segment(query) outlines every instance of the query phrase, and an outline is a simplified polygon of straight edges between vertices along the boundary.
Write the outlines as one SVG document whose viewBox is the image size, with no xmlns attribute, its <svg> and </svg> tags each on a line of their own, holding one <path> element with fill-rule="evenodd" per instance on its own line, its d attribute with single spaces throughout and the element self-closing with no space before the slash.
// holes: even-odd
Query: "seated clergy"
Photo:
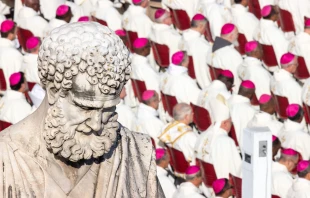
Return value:
<svg viewBox="0 0 310 198">
<path fill-rule="evenodd" d="M 178 103 L 185 103 L 189 104 L 191 103 L 196 104 L 198 99 L 199 94 L 201 90 L 198 87 L 195 81 L 187 73 L 188 69 L 189 59 L 187 53 L 184 51 L 180 51 L 175 53 L 172 57 L 172 62 L 169 66 L 167 70 L 161 77 L 160 83 L 160 87 L 163 93 L 176 97 Z"/>
<path fill-rule="evenodd" d="M 165 145 L 162 145 L 158 138 L 162 131 L 161 131 L 164 125 L 164 124 L 159 118 L 159 113 L 157 112 L 159 105 L 160 99 L 159 101 L 159 96 L 157 92 L 153 90 L 147 90 L 143 92 L 142 97 L 142 103 L 139 104 L 137 115 L 137 120 L 139 128 L 139 132 L 141 132 L 150 135 L 151 137 L 154 141 L 156 145 L 156 149 L 158 147 L 162 147 Z"/>
<path fill-rule="evenodd" d="M 300 105 L 296 104 L 291 104 L 287 107 L 286 111 L 288 118 L 289 119 L 285 120 L 284 125 L 279 135 L 279 138 L 283 147 L 286 148 L 291 148 L 295 150 L 300 153 L 303 159 L 310 159 L 310 136 L 307 131 L 304 130 L 305 126 L 302 122 L 304 116 L 304 112 L 302 107 Z"/>
<path fill-rule="evenodd" d="M 271 90 L 273 94 L 285 97 L 288 99 L 289 104 L 296 103 L 300 105 L 302 105 L 302 96 L 301 98 L 302 89 L 300 85 L 293 76 L 297 69 L 298 65 L 297 57 L 294 55 L 290 53 L 286 53 L 282 55 L 281 60 L 281 69 L 278 70 L 274 72 L 273 76 L 271 79 Z"/>
<path fill-rule="evenodd" d="M 161 148 L 157 149 L 156 150 L 156 158 L 157 172 L 157 176 L 160 184 L 162 188 L 166 198 L 172 198 L 176 190 L 176 188 L 173 182 L 174 182 L 172 178 L 168 177 L 168 172 L 167 170 L 169 165 L 170 159 L 169 154 L 165 149 Z"/>
<path fill-rule="evenodd" d="M 291 173 L 289 172 L 291 171 L 295 168 L 298 162 L 298 153 L 294 150 L 290 148 L 288 148 L 282 150 L 280 160 L 276 162 L 272 162 L 272 180 L 271 193 L 272 195 L 276 195 L 280 197 L 287 197 L 288 192 L 291 187 L 293 183 L 293 178 Z"/>
<path fill-rule="evenodd" d="M 272 133 L 273 135 L 278 136 L 283 126 L 283 123 L 277 120 L 275 114 L 275 102 L 271 95 L 265 94 L 263 94 L 259 99 L 259 105 L 260 111 L 255 114 L 252 120 L 248 123 L 247 127 L 268 127 Z"/>
<path fill-rule="evenodd" d="M 206 132 L 202 133 L 198 139 L 197 143 L 195 146 L 196 157 L 208 163 L 213 164 L 216 174 L 218 178 L 229 178 L 229 173 L 234 175 L 240 177 L 241 173 L 241 158 L 238 151 L 234 141 L 228 135 L 232 127 L 232 123 L 228 107 L 225 99 L 222 95 L 218 94 L 216 98 L 210 101 L 211 106 L 214 119 L 214 124 L 209 127 Z"/>
<path fill-rule="evenodd" d="M 297 170 L 298 178 L 294 181 L 292 186 L 289 190 L 287 196 L 287 198 L 309 198 L 310 196 L 310 162 L 305 160 L 301 161 L 300 161 L 297 166 Z"/>
<path fill-rule="evenodd" d="M 27 90 L 27 83 L 22 72 L 18 72 L 12 74 L 9 79 L 10 83 L 11 90 L 7 90 L 2 98 L 1 97 L 0 104 L 0 120 L 8 122 L 14 124 L 22 120 L 26 117 L 32 113 L 32 108 L 28 102 L 27 101 L 24 94 Z"/>
<path fill-rule="evenodd" d="M 228 198 L 232 196 L 232 188 L 233 188 L 229 182 L 229 180 L 225 178 L 220 178 L 222 179 L 217 179 L 217 180 L 213 182 L 212 187 L 214 192 L 216 196 L 216 198 Z"/>
<path fill-rule="evenodd" d="M 281 142 L 277 136 L 272 135 L 272 157 L 273 161 L 276 161 L 276 157 L 278 153 L 281 148 Z"/>
<path fill-rule="evenodd" d="M 199 166 L 191 166 L 187 168 L 185 177 L 186 181 L 187 182 L 182 183 L 178 189 L 176 191 L 173 196 L 173 198 L 203 198 L 206 196 L 203 196 L 201 191 L 200 191 L 199 187 L 202 183 L 202 173 Z"/>
<path fill-rule="evenodd" d="M 193 112 L 191 106 L 187 104 L 183 103 L 178 103 L 173 109 L 173 115 L 174 121 L 164 126 L 161 134 L 159 137 L 160 140 L 168 146 L 176 149 L 182 152 L 186 160 L 191 163 L 195 164 L 194 147 L 196 143 L 197 137 L 196 133 L 192 129 L 189 124 L 193 122 Z"/>
</svg>

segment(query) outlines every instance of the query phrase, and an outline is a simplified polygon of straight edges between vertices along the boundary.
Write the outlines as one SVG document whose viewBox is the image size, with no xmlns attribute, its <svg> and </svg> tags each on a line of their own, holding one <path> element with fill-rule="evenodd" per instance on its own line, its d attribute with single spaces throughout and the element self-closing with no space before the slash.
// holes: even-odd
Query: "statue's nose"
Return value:
<svg viewBox="0 0 310 198">
<path fill-rule="evenodd" d="M 91 117 L 86 121 L 86 125 L 90 127 L 91 129 L 95 131 L 99 131 L 101 127 L 101 115 L 102 115 L 100 111 L 94 111 L 91 113 Z"/>
</svg>

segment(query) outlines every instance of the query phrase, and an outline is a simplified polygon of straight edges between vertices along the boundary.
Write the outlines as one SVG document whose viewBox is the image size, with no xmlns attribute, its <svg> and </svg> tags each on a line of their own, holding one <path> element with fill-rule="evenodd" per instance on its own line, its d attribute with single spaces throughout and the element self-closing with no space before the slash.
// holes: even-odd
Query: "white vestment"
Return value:
<svg viewBox="0 0 310 198">
<path fill-rule="evenodd" d="M 144 37 L 149 38 L 150 34 L 152 30 L 153 23 L 150 18 L 146 15 L 146 9 L 140 6 L 130 5 L 129 7 L 123 15 L 122 24 L 125 30 L 130 31 L 137 32 L 139 38 L 140 37 Z"/>
<path fill-rule="evenodd" d="M 163 168 L 159 166 L 157 166 L 157 177 L 162 188 L 166 198 L 172 198 L 174 193 L 175 193 L 176 189 L 175 185 L 173 183 L 169 177 L 167 176 L 168 174 L 168 172 Z"/>
<path fill-rule="evenodd" d="M 90 16 L 91 12 L 95 9 L 95 5 L 97 4 L 94 4 L 98 1 L 94 0 L 74 0 L 74 3 L 81 7 L 85 16 Z"/>
<path fill-rule="evenodd" d="M 231 9 L 233 19 L 233 23 L 237 26 L 239 33 L 240 33 L 244 34 L 248 42 L 249 41 L 253 41 L 254 39 L 254 34 L 259 25 L 259 21 L 252 13 L 248 12 L 248 9 L 242 5 L 240 4 L 234 4 Z"/>
<path fill-rule="evenodd" d="M 281 65 L 280 62 L 281 56 L 286 53 L 287 53 L 289 43 L 285 36 L 283 32 L 274 21 L 261 18 L 260 21 L 260 25 L 255 34 L 255 40 L 262 44 L 268 45 L 272 45 L 275 53 L 278 64 L 273 66 L 274 67 Z"/>
<path fill-rule="evenodd" d="M 38 54 L 27 54 L 23 56 L 22 68 L 24 69 L 22 69 L 25 73 L 26 80 L 29 82 L 32 82 L 40 84 L 40 81 L 38 72 L 38 68 L 37 64 Z"/>
<path fill-rule="evenodd" d="M 65 4 L 66 0 L 40 0 L 40 9 L 46 19 L 50 20 L 55 17 L 57 8 L 61 5 L 64 4 Z"/>
<path fill-rule="evenodd" d="M 250 57 L 246 56 L 241 65 L 238 69 L 238 73 L 239 77 L 243 80 L 251 80 L 255 85 L 255 93 L 258 100 L 262 94 L 266 94 L 270 95 L 271 94 L 270 90 L 270 86 L 271 74 L 263 67 L 262 63 L 259 59 L 252 57 Z"/>
<path fill-rule="evenodd" d="M 66 21 L 54 18 L 50 20 L 48 24 L 44 30 L 44 37 L 45 37 L 49 36 L 50 32 L 54 29 L 66 24 L 68 23 Z"/>
<path fill-rule="evenodd" d="M 0 120 L 15 124 L 23 119 L 32 113 L 32 108 L 28 102 L 27 102 L 24 94 L 20 92 L 12 90 L 7 90 L 2 98 L 1 97 L 0 104 Z"/>
<path fill-rule="evenodd" d="M 172 147 L 182 152 L 185 158 L 188 162 L 192 162 L 195 158 L 194 153 L 194 147 L 196 143 L 197 137 L 196 133 L 194 133 L 191 127 L 183 123 L 176 121 L 173 122 L 168 124 L 164 126 L 161 134 L 159 138 L 162 142 L 166 144 L 170 147 Z"/>
<path fill-rule="evenodd" d="M 96 18 L 103 20 L 107 23 L 108 27 L 114 31 L 121 29 L 122 29 L 122 17 L 120 14 L 113 5 L 114 5 L 111 1 L 105 0 L 101 0 L 97 2 L 97 9 L 95 10 L 95 14 Z"/>
<path fill-rule="evenodd" d="M 176 191 L 173 196 L 173 198 L 204 198 L 204 195 L 203 197 L 202 193 L 199 188 L 198 188 L 193 184 L 190 182 L 185 182 L 180 185 L 180 186 Z"/>
<path fill-rule="evenodd" d="M 44 30 L 48 24 L 48 22 L 40 16 L 39 15 L 36 11 L 31 8 L 24 6 L 19 12 L 18 16 L 19 18 L 18 26 L 24 29 L 26 29 L 30 31 L 36 36 L 43 38 L 44 36 Z"/>
<path fill-rule="evenodd" d="M 250 120 L 247 127 L 268 127 L 273 135 L 277 136 L 278 137 L 281 130 L 283 126 L 283 123 L 282 123 L 276 119 L 276 116 L 262 111 L 256 113 L 251 121 Z"/>
<path fill-rule="evenodd" d="M 3 71 L 5 78 L 7 89 L 10 89 L 9 78 L 11 75 L 12 74 L 16 72 L 22 71 L 22 65 L 23 57 L 21 53 L 16 49 L 14 45 L 15 45 L 14 42 L 5 38 L 0 38 L 0 67 Z"/>
<path fill-rule="evenodd" d="M 10 13 L 10 7 L 1 1 L 0 2 L 0 15 L 6 15 Z"/>
<path fill-rule="evenodd" d="M 302 101 L 308 106 L 310 106 L 310 78 L 308 78 L 305 82 L 304 86 L 303 84 L 302 93 Z"/>
<path fill-rule="evenodd" d="M 299 9 L 300 13 L 301 16 L 305 17 L 310 18 L 310 1 L 306 0 L 298 0 Z"/>
<path fill-rule="evenodd" d="M 293 183 L 293 178 L 291 174 L 289 172 L 286 167 L 278 162 L 272 162 L 272 187 L 271 191 L 272 195 L 276 195 L 281 197 L 282 198 L 286 198 L 287 196 L 288 191 L 291 187 Z"/>
<path fill-rule="evenodd" d="M 242 163 L 240 155 L 234 141 L 228 136 L 228 132 L 219 127 L 220 122 L 210 126 L 207 131 L 203 133 L 198 138 L 196 146 L 195 144 L 196 157 L 208 163 L 213 164 L 217 177 L 218 178 L 229 178 L 229 173 L 236 176 L 241 177 L 241 163 Z"/>
<path fill-rule="evenodd" d="M 83 10 L 82 7 L 79 6 L 75 3 L 68 1 L 66 1 L 65 4 L 69 6 L 70 6 L 70 8 L 72 12 L 73 16 L 70 21 L 71 22 L 77 22 L 80 17 L 86 15 Z"/>
<path fill-rule="evenodd" d="M 211 81 L 211 79 L 207 62 L 207 54 L 210 49 L 210 46 L 207 40 L 197 31 L 191 29 L 187 29 L 189 30 L 184 31 L 182 36 L 181 47 L 184 49 L 181 49 L 187 51 L 188 55 L 192 56 L 194 65 L 194 69 L 196 77 L 196 79 L 198 83 L 201 88 L 204 88 L 210 85 Z"/>
<path fill-rule="evenodd" d="M 199 0 L 162 0 L 162 4 L 169 7 L 173 9 L 176 9 L 185 10 L 188 15 L 190 20 L 191 20 L 193 16 L 197 13 L 199 2 Z"/>
<path fill-rule="evenodd" d="M 283 69 L 278 69 L 280 70 L 275 71 L 272 78 L 271 79 L 271 91 L 276 95 L 283 96 L 287 97 L 289 104 L 296 103 L 300 105 L 302 105 L 301 95 L 302 89 L 301 87 L 291 73 L 290 73 Z"/>
<path fill-rule="evenodd" d="M 295 2 L 288 0 L 280 0 L 278 4 L 281 9 L 285 10 L 290 12 L 292 16 L 295 28 L 296 33 L 302 32 L 304 29 L 304 16 L 302 16 L 299 8 L 300 6 L 300 2 L 299 0 L 293 1 Z"/>
<path fill-rule="evenodd" d="M 171 64 L 170 65 L 167 71 L 161 76 L 160 83 L 160 87 L 163 93 L 166 94 L 177 97 L 176 98 L 178 103 L 182 103 L 183 102 L 189 104 L 191 103 L 196 104 L 201 90 L 198 87 L 196 83 L 192 78 L 188 76 L 187 70 L 188 69 L 184 67 Z"/>
<path fill-rule="evenodd" d="M 287 198 L 310 198 L 310 181 L 306 179 L 302 178 L 299 178 L 295 179 L 292 186 L 289 190 L 287 196 Z"/>
<path fill-rule="evenodd" d="M 159 118 L 158 116 L 159 116 L 158 112 L 152 107 L 148 106 L 143 103 L 140 103 L 137 114 L 137 123 L 139 128 L 139 132 L 141 132 L 150 135 L 151 137 L 154 141 L 156 145 L 156 148 L 160 147 L 164 147 L 163 146 L 158 138 L 160 135 L 162 131 L 164 124 Z"/>
<path fill-rule="evenodd" d="M 310 159 L 310 135 L 304 129 L 304 125 L 301 123 L 294 122 L 288 119 L 284 122 L 284 125 L 278 137 L 281 142 L 281 146 L 284 148 L 291 148 L 297 151 L 301 154 L 303 159 L 306 160 Z"/>
<path fill-rule="evenodd" d="M 252 106 L 249 99 L 243 96 L 239 95 L 232 95 L 228 101 L 227 100 L 230 111 L 230 113 L 234 127 L 238 142 L 240 148 L 242 149 L 243 147 L 243 133 L 244 129 L 247 127 L 249 121 L 251 121 L 254 116 L 256 112 L 255 108 Z"/>
<path fill-rule="evenodd" d="M 4 15 L 0 14 L 0 24 L 7 19 L 6 18 Z"/>
<path fill-rule="evenodd" d="M 45 90 L 38 84 L 35 84 L 35 85 L 29 93 L 28 91 L 29 97 L 30 97 L 32 102 L 33 102 L 35 108 L 38 108 L 42 102 L 46 94 Z"/>
<path fill-rule="evenodd" d="M 137 119 L 135 115 L 132 111 L 131 108 L 126 105 L 125 105 L 123 100 L 121 100 L 119 104 L 116 107 L 116 111 L 118 114 L 118 122 L 122 124 L 125 127 L 132 131 L 137 132 L 138 130 L 137 123 Z"/>
<path fill-rule="evenodd" d="M 170 59 L 175 52 L 179 51 L 179 43 L 181 39 L 181 37 L 179 33 L 172 27 L 174 26 L 169 26 L 165 24 L 154 23 L 150 36 L 150 39 L 155 42 L 159 44 L 163 44 L 168 46 L 169 50 Z"/>
</svg>

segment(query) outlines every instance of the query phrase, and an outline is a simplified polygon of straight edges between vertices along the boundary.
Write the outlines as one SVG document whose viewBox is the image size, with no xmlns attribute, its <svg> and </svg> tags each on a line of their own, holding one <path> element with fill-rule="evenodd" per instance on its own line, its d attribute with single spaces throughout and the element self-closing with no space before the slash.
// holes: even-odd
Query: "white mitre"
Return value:
<svg viewBox="0 0 310 198">
<path fill-rule="evenodd" d="M 230 112 L 228 107 L 227 102 L 224 96 L 220 94 L 218 94 L 214 100 L 213 98 L 210 102 L 210 105 L 212 117 L 215 124 L 221 124 L 221 122 L 230 118 Z"/>
</svg>

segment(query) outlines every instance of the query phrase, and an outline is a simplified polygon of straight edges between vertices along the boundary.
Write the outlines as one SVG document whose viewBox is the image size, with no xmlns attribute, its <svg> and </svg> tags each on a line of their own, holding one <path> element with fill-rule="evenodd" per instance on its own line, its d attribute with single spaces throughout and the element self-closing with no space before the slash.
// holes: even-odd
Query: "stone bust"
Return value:
<svg viewBox="0 0 310 198">
<path fill-rule="evenodd" d="M 39 108 L 27 118 L 0 133 L 0 197 L 41 197 L 50 198 L 81 197 L 85 198 L 140 197 L 164 197 L 156 176 L 156 168 L 154 152 L 149 136 L 132 132 L 118 124 L 115 107 L 119 102 L 119 94 L 130 75 L 131 70 L 129 52 L 119 37 L 114 34 L 109 28 L 93 22 L 84 22 L 68 24 L 55 29 L 51 32 L 50 36 L 44 39 L 39 52 L 38 65 L 41 82 L 47 94 Z"/>
</svg>

